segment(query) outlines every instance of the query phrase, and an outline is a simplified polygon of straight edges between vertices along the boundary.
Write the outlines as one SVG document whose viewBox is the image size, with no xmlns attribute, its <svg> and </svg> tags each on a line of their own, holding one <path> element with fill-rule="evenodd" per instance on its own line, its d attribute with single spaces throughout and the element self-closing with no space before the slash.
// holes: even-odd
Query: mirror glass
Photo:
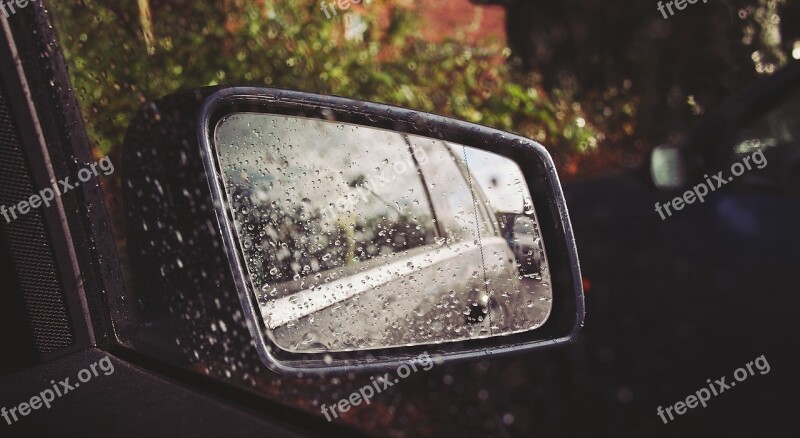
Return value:
<svg viewBox="0 0 800 438">
<path fill-rule="evenodd" d="M 350 351 L 446 342 L 511 334 L 537 328 L 545 322 L 551 310 L 552 290 L 546 253 L 527 184 L 518 165 L 506 157 L 462 145 L 370 127 L 319 119 L 255 113 L 236 113 L 223 118 L 214 129 L 214 144 L 228 201 L 249 278 L 271 340 L 285 350 L 296 352 Z"/>
</svg>

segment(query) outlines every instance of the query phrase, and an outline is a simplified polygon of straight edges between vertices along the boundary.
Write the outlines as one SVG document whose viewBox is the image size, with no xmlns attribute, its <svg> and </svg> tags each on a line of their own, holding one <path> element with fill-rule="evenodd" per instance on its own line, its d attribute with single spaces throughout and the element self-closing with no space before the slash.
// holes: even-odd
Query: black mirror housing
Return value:
<svg viewBox="0 0 800 438">
<path fill-rule="evenodd" d="M 579 262 L 566 206 L 552 159 L 543 147 L 532 140 L 458 120 L 375 103 L 294 91 L 247 87 L 213 87 L 170 95 L 144 107 L 129 128 L 123 151 L 123 189 L 128 255 L 134 268 L 131 277 L 135 304 L 115 321 L 122 342 L 140 350 L 156 349 L 171 352 L 176 362 L 194 362 L 198 348 L 210 354 L 221 345 L 209 346 L 196 336 L 210 325 L 224 324 L 229 335 L 224 349 L 240 349 L 243 355 L 256 356 L 271 369 L 285 373 L 310 372 L 338 372 L 391 367 L 425 352 L 444 361 L 459 360 L 547 348 L 573 341 L 583 324 L 584 304 Z M 268 339 L 253 296 L 242 273 L 242 256 L 235 251 L 236 238 L 229 225 L 233 221 L 222 189 L 221 172 L 209 151 L 213 149 L 212 129 L 221 118 L 236 112 L 253 112 L 332 120 L 447 141 L 496 153 L 517 162 L 524 175 L 541 225 L 541 238 L 546 245 L 554 292 L 551 317 L 537 330 L 491 338 L 340 353 L 294 353 L 283 350 Z M 196 344 L 175 346 L 175 339 L 196 339 Z"/>
</svg>

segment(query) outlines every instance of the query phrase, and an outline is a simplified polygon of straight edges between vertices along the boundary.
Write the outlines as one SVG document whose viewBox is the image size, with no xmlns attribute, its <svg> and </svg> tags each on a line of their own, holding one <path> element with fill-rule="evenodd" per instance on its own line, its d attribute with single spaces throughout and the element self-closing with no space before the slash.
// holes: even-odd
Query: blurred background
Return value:
<svg viewBox="0 0 800 438">
<path fill-rule="evenodd" d="M 555 3 L 518 0 L 443 0 L 438 2 L 365 0 L 328 19 L 317 1 L 217 0 L 196 3 L 188 0 L 85 0 L 52 2 L 75 89 L 87 110 L 85 116 L 100 153 L 110 153 L 120 142 L 125 127 L 141 104 L 177 90 L 216 84 L 254 84 L 341 95 L 392 104 L 452 116 L 525 135 L 543 143 L 554 153 L 567 176 L 596 172 L 615 166 L 630 166 L 647 150 L 660 142 L 680 139 L 697 118 L 761 75 L 770 73 L 792 57 L 800 58 L 800 4 L 785 0 L 720 1 L 696 5 L 666 20 L 650 2 L 622 1 L 613 5 L 591 0 L 571 0 Z"/>
<path fill-rule="evenodd" d="M 395 436 L 556 436 L 567 435 L 728 436 L 789 430 L 796 399 L 797 342 L 790 340 L 796 333 L 797 286 L 788 280 L 797 263 L 797 198 L 783 204 L 768 196 L 737 197 L 724 193 L 663 223 L 653 211 L 653 202 L 668 197 L 647 188 L 639 174 L 648 152 L 660 143 L 682 144 L 698 121 L 759 78 L 800 57 L 800 2 L 788 0 L 715 0 L 699 2 L 664 20 L 654 1 L 567 0 L 555 2 L 516 0 L 363 1 L 328 19 L 317 0 L 47 0 L 96 154 L 117 157 L 127 126 L 141 105 L 174 91 L 217 84 L 249 84 L 331 94 L 392 104 L 454 117 L 514 132 L 539 141 L 553 154 L 565 187 L 585 276 L 588 322 L 577 344 L 559 350 L 436 368 L 406 381 L 368 406 L 352 410 L 342 420 L 368 433 Z M 319 405 L 349 394 L 362 381 L 356 377 L 280 379 L 264 372 L 239 378 L 269 397 L 319 415 Z M 764 353 L 774 371 L 713 400 L 710 406 L 664 427 L 655 408 L 672 404 Z M 118 173 L 103 183 L 112 218 L 123 220 Z M 203 371 L 230 376 L 227 366 L 208 357 Z"/>
</svg>

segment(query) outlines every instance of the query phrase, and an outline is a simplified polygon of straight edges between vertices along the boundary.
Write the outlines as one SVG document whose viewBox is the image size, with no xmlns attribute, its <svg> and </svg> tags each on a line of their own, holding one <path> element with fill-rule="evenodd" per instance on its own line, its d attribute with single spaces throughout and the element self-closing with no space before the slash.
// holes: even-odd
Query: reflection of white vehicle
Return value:
<svg viewBox="0 0 800 438">
<path fill-rule="evenodd" d="M 332 132 L 319 133 L 321 138 L 351 134 L 346 154 L 330 157 L 331 149 L 287 138 L 291 133 L 275 134 L 284 141 L 270 148 L 276 159 L 268 160 L 261 172 L 267 176 L 268 190 L 252 187 L 248 181 L 228 177 L 229 193 L 249 193 L 245 196 L 234 196 L 237 227 L 246 237 L 243 250 L 251 261 L 264 261 L 248 266 L 255 289 L 266 292 L 261 298 L 262 315 L 276 343 L 289 350 L 340 350 L 449 341 L 532 329 L 544 322 L 550 309 L 537 298 L 550 295 L 550 290 L 540 286 L 526 289 L 511 250 L 485 196 L 457 151 L 464 146 L 449 146 L 440 141 L 381 132 L 381 148 L 370 148 L 372 141 L 351 141 L 360 133 L 310 121 L 293 132 L 300 133 L 329 128 Z M 348 199 L 347 203 L 331 210 L 329 200 Z M 287 170 L 287 163 L 298 163 L 300 168 Z M 308 145 L 300 148 L 284 146 L 291 143 Z M 245 161 L 231 151 L 231 160 Z M 372 179 L 378 169 L 382 180 Z M 249 180 L 258 180 L 251 170 Z"/>
</svg>

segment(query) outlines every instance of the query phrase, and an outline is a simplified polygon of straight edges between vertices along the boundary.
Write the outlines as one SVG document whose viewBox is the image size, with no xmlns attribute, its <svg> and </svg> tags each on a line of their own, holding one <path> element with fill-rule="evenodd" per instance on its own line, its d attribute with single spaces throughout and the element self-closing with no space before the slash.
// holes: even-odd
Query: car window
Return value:
<svg viewBox="0 0 800 438">
<path fill-rule="evenodd" d="M 217 85 L 262 86 L 344 96 L 448 116 L 518 134 L 541 143 L 552 154 L 561 180 L 633 170 L 655 145 L 678 142 L 699 121 L 752 82 L 800 56 L 796 1 L 701 2 L 661 13 L 654 2 L 628 0 L 620 4 L 594 1 L 542 2 L 508 0 L 348 0 L 319 2 L 312 0 L 45 0 L 28 5 L 45 5 L 58 41 L 40 53 L 58 63 L 61 50 L 94 155 L 121 161 L 126 130 L 143 104 L 158 114 L 157 99 L 174 92 Z M 656 419 L 630 415 L 629 406 L 642 413 L 681 395 L 663 391 L 691 384 L 685 372 L 670 377 L 663 370 L 681 368 L 672 349 L 648 362 L 630 354 L 652 339 L 618 343 L 615 336 L 664 334 L 659 345 L 679 345 L 716 323 L 653 313 L 656 304 L 684 305 L 672 291 L 707 292 L 708 284 L 726 284 L 720 277 L 689 290 L 641 273 L 650 259 L 655 273 L 670 272 L 670 278 L 692 278 L 712 262 L 653 257 L 651 253 L 622 251 L 648 234 L 637 213 L 648 196 L 635 190 L 636 176 L 582 189 L 564 185 L 586 279 L 589 314 L 614 316 L 593 318 L 574 349 L 437 367 L 418 374 L 336 419 L 373 435 L 406 436 L 541 436 L 652 433 Z M 245 243 L 253 255 L 265 245 L 282 246 L 260 268 L 285 284 L 365 266 L 396 248 L 421 252 L 437 239 L 473 241 L 487 228 L 472 206 L 476 197 L 441 143 L 427 144 L 430 162 L 443 158 L 441 170 L 423 166 L 420 184 L 432 194 L 417 196 L 415 230 L 408 227 L 391 207 L 411 200 L 378 190 L 357 206 L 337 210 L 326 224 L 310 225 L 312 216 L 326 214 L 326 206 L 285 180 L 302 209 L 269 209 L 260 204 L 264 193 L 240 189 L 230 194 L 238 209 L 238 226 L 258 228 L 265 236 Z M 178 300 L 157 300 L 165 312 L 179 313 L 189 327 L 169 340 L 189 359 L 179 366 L 322 418 L 321 410 L 369 382 L 368 377 L 349 374 L 284 379 L 266 370 L 253 353 L 241 309 L 192 289 Z M 167 296 L 160 290 L 137 290 L 132 273 L 134 242 L 127 241 L 122 171 L 103 180 L 109 227 L 117 242 L 127 289 L 107 301 L 144 308 L 140 295 Z M 727 148 L 744 151 L 757 139 L 767 154 L 795 149 L 769 146 L 782 139 L 780 130 L 749 133 Z M 114 313 L 109 337 L 132 349 L 128 332 L 138 312 Z M 357 181 L 350 179 L 330 186 L 308 183 L 337 199 L 354 190 L 363 201 Z M 791 174 L 790 161 L 776 158 L 761 172 L 772 182 Z M 399 246 L 365 246 L 361 237 L 388 230 Z M 528 210 L 521 200 L 513 209 L 496 208 L 508 234 L 515 216 Z M 194 236 L 176 235 L 173 241 L 143 242 L 161 250 L 190 245 Z M 364 219 L 348 228 L 349 212 L 369 206 L 375 207 L 370 224 Z M 328 260 L 316 250 L 323 235 L 335 244 Z M 659 285 L 669 293 L 647 295 L 647 299 L 625 298 Z M 680 420 L 705 429 L 706 415 L 681 416 Z M 763 295 L 771 274 L 754 282 L 752 293 Z M 483 192 L 494 202 L 498 193 L 489 174 Z M 181 259 L 163 267 L 166 277 L 185 268 Z M 721 238 L 699 247 L 715 248 L 738 239 Z M 387 165 L 361 164 L 353 157 L 353 168 L 366 171 Z M 161 329 L 154 324 L 135 329 L 146 334 Z M 778 252 L 761 260 L 793 260 Z M 670 240 L 662 246 L 678 252 L 679 240 Z M 732 364 L 726 361 L 708 372 L 716 374 Z M 158 218 L 135 226 L 159 227 Z M 399 152 L 407 149 L 403 143 L 389 138 Z M 796 100 L 783 117 L 798 113 Z M 25 13 L 2 18 L 12 23 Z M 476 175 L 491 166 L 473 166 Z M 785 223 L 763 228 L 781 230 Z M 256 175 L 265 184 L 269 174 Z M 134 192 L 152 188 L 143 183 Z M 231 297 L 231 290 L 213 291 Z M 616 220 L 628 213 L 633 220 Z"/>
<path fill-rule="evenodd" d="M 331 276 L 353 273 L 373 259 L 380 258 L 384 264 L 392 255 L 434 243 L 436 232 L 431 209 L 408 144 L 402 135 L 386 131 L 361 129 L 356 125 L 314 123 L 313 119 L 296 119 L 291 129 L 274 128 L 277 117 L 240 113 L 219 122 L 216 132 L 223 166 L 238 169 L 227 180 L 237 228 L 247 230 L 242 246 L 251 260 L 264 260 L 252 274 L 257 287 L 314 277 L 320 281 L 329 281 Z M 230 121 L 239 122 L 254 129 L 241 131 Z M 256 149 L 242 145 L 253 144 L 258 139 L 268 139 Z M 334 268 L 346 268 L 331 274 L 321 275 Z M 273 296 L 278 292 L 270 286 Z"/>
<path fill-rule="evenodd" d="M 431 196 L 431 200 L 434 206 L 440 226 L 449 242 L 470 241 L 479 243 L 481 236 L 490 233 L 490 222 L 480 207 L 473 192 L 476 189 L 468 170 L 459 165 L 460 158 L 456 157 L 452 150 L 442 142 L 436 141 L 425 141 L 419 145 L 429 159 L 419 163 Z M 463 145 L 452 149 L 463 152 Z"/>
<path fill-rule="evenodd" d="M 478 219 L 486 229 L 485 232 L 492 234 L 499 234 L 499 226 L 497 223 L 495 208 L 489 200 L 485 192 L 486 188 L 478 174 L 474 173 L 476 168 L 484 164 L 483 160 L 479 160 L 475 163 L 475 155 L 482 158 L 491 157 L 496 160 L 499 159 L 497 155 L 481 151 L 475 148 L 465 148 L 457 145 L 447 144 L 449 148 L 459 164 L 459 167 L 466 178 L 473 192 Z M 468 157 L 473 156 L 472 161 Z"/>
</svg>

